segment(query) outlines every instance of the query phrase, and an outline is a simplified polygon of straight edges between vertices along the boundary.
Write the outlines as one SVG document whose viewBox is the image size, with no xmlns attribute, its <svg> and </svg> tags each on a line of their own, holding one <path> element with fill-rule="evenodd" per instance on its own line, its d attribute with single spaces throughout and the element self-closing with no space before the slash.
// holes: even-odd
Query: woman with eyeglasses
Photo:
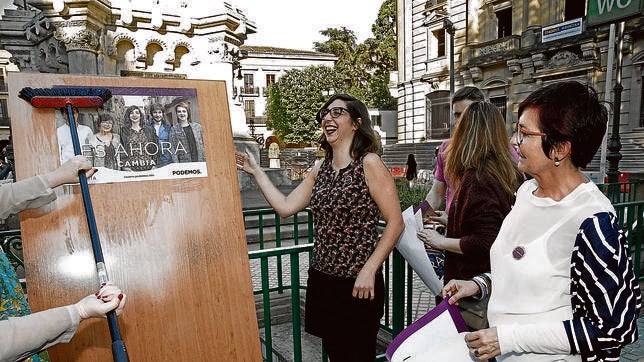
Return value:
<svg viewBox="0 0 644 362">
<path fill-rule="evenodd" d="M 626 239 L 619 225 L 614 208 L 597 186 L 588 179 L 580 169 L 589 163 L 599 148 L 606 130 L 607 113 L 593 89 L 578 82 L 569 81 L 549 85 L 533 92 L 519 105 L 517 131 L 512 139 L 521 157 L 518 166 L 520 170 L 533 176 L 518 189 L 514 207 L 504 221 L 491 250 L 491 274 L 472 280 L 451 280 L 443 290 L 443 296 L 450 296 L 450 303 L 457 303 L 462 297 L 490 295 L 488 314 L 491 328 L 470 333 L 465 336 L 471 354 L 480 360 L 495 358 L 500 361 L 617 361 L 624 346 L 638 339 L 636 321 L 641 304 L 641 297 Z"/>
<path fill-rule="evenodd" d="M 310 206 L 314 217 L 315 238 L 307 285 L 305 326 L 307 332 L 322 338 L 322 344 L 331 361 L 373 362 L 376 354 L 376 341 L 380 320 L 384 312 L 384 282 L 382 264 L 391 252 L 403 229 L 401 211 L 393 177 L 376 153 L 378 146 L 366 106 L 354 97 L 344 94 L 336 94 L 326 102 L 316 117 L 322 128 L 321 147 L 325 152 L 325 159 L 315 165 L 311 173 L 288 196 L 284 196 L 272 183 L 249 153 L 235 153 L 238 168 L 252 175 L 269 203 L 284 218 Z M 379 236 L 377 225 L 381 216 L 387 225 Z"/>
</svg>

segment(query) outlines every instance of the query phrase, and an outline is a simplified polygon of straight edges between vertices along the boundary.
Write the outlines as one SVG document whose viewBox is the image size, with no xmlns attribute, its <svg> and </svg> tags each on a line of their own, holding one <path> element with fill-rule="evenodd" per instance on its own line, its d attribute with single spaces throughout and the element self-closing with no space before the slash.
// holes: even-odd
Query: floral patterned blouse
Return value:
<svg viewBox="0 0 644 362">
<path fill-rule="evenodd" d="M 355 278 L 373 252 L 379 239 L 377 228 L 380 213 L 377 204 L 371 197 L 366 183 L 362 156 L 337 172 L 337 177 L 331 165 L 332 159 L 325 159 L 319 170 L 312 192 L 310 204 L 314 218 L 315 238 L 311 267 L 323 273 L 335 276 Z"/>
<path fill-rule="evenodd" d="M 1 249 L 0 252 L 0 320 L 4 320 L 13 317 L 25 316 L 31 313 L 26 297 L 19 282 L 17 275 L 6 255 Z M 45 351 L 35 354 L 22 361 L 31 362 L 50 361 L 47 352 Z"/>
</svg>

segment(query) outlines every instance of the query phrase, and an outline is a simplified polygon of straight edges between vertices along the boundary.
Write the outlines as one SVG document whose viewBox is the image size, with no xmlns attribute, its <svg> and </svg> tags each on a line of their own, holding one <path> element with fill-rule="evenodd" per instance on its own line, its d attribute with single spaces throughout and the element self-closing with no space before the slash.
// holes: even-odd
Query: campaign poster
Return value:
<svg viewBox="0 0 644 362">
<path fill-rule="evenodd" d="M 111 90 L 112 96 L 99 109 L 83 108 L 73 110 L 82 154 L 92 161 L 94 167 L 99 170 L 88 180 L 89 184 L 187 178 L 208 177 L 204 148 L 202 125 L 196 89 L 188 88 L 105 87 Z M 56 120 L 58 147 L 61 164 L 75 155 L 66 109 L 56 110 Z"/>
</svg>

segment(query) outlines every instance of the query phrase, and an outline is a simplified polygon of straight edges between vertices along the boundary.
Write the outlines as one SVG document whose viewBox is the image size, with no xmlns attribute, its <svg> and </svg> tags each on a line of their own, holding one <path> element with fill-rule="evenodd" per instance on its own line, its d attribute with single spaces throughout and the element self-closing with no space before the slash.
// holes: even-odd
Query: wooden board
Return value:
<svg viewBox="0 0 644 362">
<path fill-rule="evenodd" d="M 9 102 L 17 178 L 21 179 L 55 169 L 59 163 L 54 109 L 35 108 L 17 96 L 22 87 L 43 88 L 58 86 L 196 88 L 204 140 L 208 177 L 89 185 L 90 193 L 109 277 L 122 286 L 128 297 L 126 309 L 118 321 L 131 361 L 262 361 L 246 243 L 225 84 L 221 81 L 170 80 L 26 73 L 11 73 L 8 78 L 10 98 Z M 77 302 L 81 298 L 96 291 L 98 282 L 80 187 L 76 184 L 56 188 L 58 199 L 47 206 L 20 214 L 30 306 L 36 311 Z M 53 361 L 111 361 L 111 343 L 106 320 L 93 319 L 82 322 L 72 342 L 48 349 Z"/>
</svg>

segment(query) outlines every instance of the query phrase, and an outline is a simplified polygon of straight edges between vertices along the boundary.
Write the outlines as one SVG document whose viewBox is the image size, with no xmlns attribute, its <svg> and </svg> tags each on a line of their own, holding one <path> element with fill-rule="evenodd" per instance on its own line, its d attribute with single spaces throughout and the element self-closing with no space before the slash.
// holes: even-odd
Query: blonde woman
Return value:
<svg viewBox="0 0 644 362">
<path fill-rule="evenodd" d="M 454 189 L 454 196 L 449 210 L 446 236 L 428 228 L 418 233 L 419 238 L 423 241 L 428 249 L 441 250 L 445 251 L 444 274 L 444 283 L 448 283 L 451 279 L 468 279 L 480 274 L 490 271 L 490 249 L 498 233 L 504 218 L 509 212 L 514 199 L 514 193 L 522 182 L 523 178 L 509 150 L 509 142 L 504 120 L 499 110 L 489 102 L 474 102 L 467 107 L 457 125 L 451 142 L 445 151 L 446 155 L 445 171 Z M 469 323 L 471 329 L 481 328 Z"/>
</svg>

